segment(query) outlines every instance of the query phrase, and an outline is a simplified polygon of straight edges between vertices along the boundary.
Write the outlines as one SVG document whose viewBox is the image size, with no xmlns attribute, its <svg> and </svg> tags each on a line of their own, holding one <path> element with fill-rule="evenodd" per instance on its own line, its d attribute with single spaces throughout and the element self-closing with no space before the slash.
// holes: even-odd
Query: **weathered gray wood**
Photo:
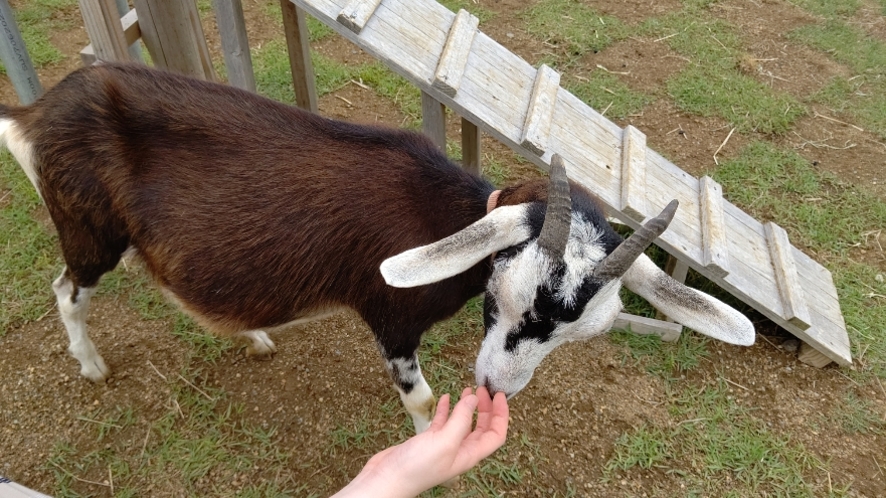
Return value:
<svg viewBox="0 0 886 498">
<path fill-rule="evenodd" d="M 798 356 L 798 360 L 813 367 L 822 368 L 832 363 L 832 360 L 805 342 L 801 342 L 800 349 Z"/>
<path fill-rule="evenodd" d="M 776 278 L 784 309 L 784 318 L 800 328 L 807 329 L 811 324 L 811 320 L 797 271 L 790 243 L 786 231 L 773 222 L 769 222 L 764 225 Z"/>
<path fill-rule="evenodd" d="M 132 60 L 141 62 L 140 45 L 139 41 L 141 37 L 141 33 L 137 17 L 137 13 L 135 9 L 131 9 L 120 18 L 125 40 L 129 47 L 128 51 Z M 94 63 L 97 59 L 95 55 L 93 45 L 89 44 L 80 51 L 81 62 L 84 66 L 88 66 Z M 133 55 L 138 54 L 137 58 Z"/>
<path fill-rule="evenodd" d="M 433 142 L 445 152 L 446 150 L 446 117 L 445 106 L 427 93 L 421 92 L 422 114 L 422 131 L 431 138 Z"/>
<path fill-rule="evenodd" d="M 472 173 L 479 175 L 481 172 L 481 133 L 478 127 L 465 118 L 462 118 L 462 164 L 463 168 Z"/>
<path fill-rule="evenodd" d="M 381 2 L 381 0 L 351 0 L 341 11 L 337 17 L 338 22 L 342 24 L 355 33 L 359 34 L 362 30 Z"/>
<path fill-rule="evenodd" d="M 309 34 L 306 22 L 305 12 L 288 0 L 280 0 L 284 28 L 296 101 L 296 105 L 305 110 L 316 113 L 318 109 L 318 98 L 315 85 L 315 76 L 310 51 Z"/>
<path fill-rule="evenodd" d="M 450 97 L 455 96 L 458 91 L 471 48 L 479 23 L 479 19 L 462 9 L 457 15 L 451 27 L 442 53 L 436 69 L 432 86 Z"/>
<path fill-rule="evenodd" d="M 530 154 L 521 144 L 526 113 L 536 74 L 532 66 L 481 32 L 476 32 L 458 92 L 452 98 L 431 85 L 455 14 L 431 0 L 384 0 L 358 37 L 335 20 L 348 0 L 292 0 L 345 37 L 460 115 L 541 168 L 547 169 L 551 154 L 559 152 L 566 160 L 570 179 L 591 189 L 617 219 L 636 229 L 640 223 L 620 210 L 622 196 L 621 167 L 624 133 L 622 129 L 567 91 L 560 89 L 555 102 L 547 149 L 543 155 Z M 703 256 L 699 180 L 676 166 L 651 149 L 646 149 L 647 183 L 647 214 L 655 214 L 675 197 L 681 204 L 669 229 L 656 241 L 661 247 L 797 336 L 842 365 L 851 364 L 848 338 L 833 284 L 826 269 L 792 247 L 813 321 L 811 328 L 804 330 L 782 318 L 783 309 L 762 224 L 728 202 L 723 200 L 724 224 L 728 230 L 727 253 L 730 274 L 719 279 L 702 264 Z"/>
<path fill-rule="evenodd" d="M 155 65 L 194 77 L 209 80 L 215 79 L 210 57 L 194 0 L 134 0 L 143 40 Z"/>
<path fill-rule="evenodd" d="M 560 74 L 546 65 L 542 65 L 537 71 L 525 118 L 521 140 L 521 145 L 528 150 L 538 155 L 543 155 L 548 147 L 549 136 L 559 89 Z"/>
<path fill-rule="evenodd" d="M 212 0 L 216 16 L 229 83 L 234 86 L 254 92 L 256 88 L 253 68 L 241 0 Z"/>
<path fill-rule="evenodd" d="M 128 61 L 130 58 L 115 0 L 79 0 L 81 12 L 88 35 L 92 43 L 96 59 L 104 61 Z"/>
<path fill-rule="evenodd" d="M 729 269 L 726 237 L 727 233 L 723 217 L 723 208 L 722 187 L 710 177 L 704 176 L 699 180 L 700 198 L 700 211 L 703 255 L 702 263 L 715 277 L 722 278 L 729 274 Z"/>
<path fill-rule="evenodd" d="M 3 0 L 0 4 L 0 56 L 21 104 L 30 104 L 42 95 L 43 90 L 17 25 L 14 14 L 7 1 Z"/>
<path fill-rule="evenodd" d="M 127 33 L 127 23 L 137 26 L 137 17 L 135 9 L 130 9 L 129 4 L 127 0 L 116 0 L 118 12 L 121 17 L 121 22 L 123 25 L 124 35 L 129 45 L 128 50 L 130 56 L 130 60 L 144 63 L 141 44 L 139 40 L 140 32 L 135 38 L 131 38 Z"/>
<path fill-rule="evenodd" d="M 614 330 L 630 330 L 630 332 L 641 335 L 648 335 L 652 334 L 659 335 L 662 341 L 669 342 L 674 342 L 678 340 L 682 332 L 682 326 L 678 324 L 659 320 L 621 313 L 619 313 L 616 318 L 611 328 Z"/>
<path fill-rule="evenodd" d="M 638 222 L 643 221 L 647 215 L 647 207 L 646 202 L 647 194 L 646 135 L 634 127 L 629 125 L 624 128 L 621 158 L 621 193 L 620 210 Z"/>
</svg>

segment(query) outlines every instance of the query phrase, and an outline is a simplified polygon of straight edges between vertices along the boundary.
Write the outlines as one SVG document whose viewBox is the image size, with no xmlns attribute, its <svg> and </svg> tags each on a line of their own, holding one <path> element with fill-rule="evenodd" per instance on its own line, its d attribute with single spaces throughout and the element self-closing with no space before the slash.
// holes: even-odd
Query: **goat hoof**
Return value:
<svg viewBox="0 0 886 498">
<path fill-rule="evenodd" d="M 276 353 L 276 347 L 274 343 L 265 333 L 253 335 L 253 340 L 251 345 L 247 347 L 247 356 L 269 357 Z"/>
<path fill-rule="evenodd" d="M 84 377 L 95 383 L 104 383 L 110 376 L 110 370 L 100 356 L 97 357 L 82 364 L 80 374 Z"/>
</svg>

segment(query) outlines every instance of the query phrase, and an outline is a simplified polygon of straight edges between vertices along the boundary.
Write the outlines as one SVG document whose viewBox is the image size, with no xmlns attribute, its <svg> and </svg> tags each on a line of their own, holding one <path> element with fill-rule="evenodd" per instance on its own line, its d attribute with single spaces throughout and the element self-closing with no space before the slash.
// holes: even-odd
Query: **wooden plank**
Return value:
<svg viewBox="0 0 886 498">
<path fill-rule="evenodd" d="M 465 170 L 477 175 L 481 175 L 481 133 L 478 127 L 468 120 L 462 117 L 462 165 Z"/>
<path fill-rule="evenodd" d="M 423 133 L 430 137 L 432 140 L 441 150 L 446 151 L 446 114 L 444 105 L 428 94 L 424 92 L 421 93 L 422 109 L 422 129 Z"/>
<path fill-rule="evenodd" d="M 832 363 L 831 359 L 817 350 L 813 347 L 803 341 L 800 347 L 800 351 L 798 355 L 798 360 L 804 363 L 818 368 L 822 368 Z"/>
<path fill-rule="evenodd" d="M 479 19 L 462 8 L 457 15 L 451 27 L 442 53 L 436 69 L 432 86 L 450 97 L 454 97 L 458 91 L 473 41 L 479 25 Z"/>
<path fill-rule="evenodd" d="M 786 231 L 773 222 L 769 222 L 764 225 L 776 278 L 784 309 L 784 318 L 798 327 L 806 330 L 811 324 L 811 320 L 799 279 L 790 243 Z"/>
<path fill-rule="evenodd" d="M 337 17 L 337 21 L 355 33 L 360 34 L 362 30 L 381 2 L 381 0 L 351 0 L 341 11 Z"/>
<path fill-rule="evenodd" d="M 726 237 L 727 233 L 723 217 L 723 208 L 722 187 L 710 177 L 704 176 L 699 180 L 700 200 L 700 211 L 703 255 L 702 263 L 716 278 L 722 278 L 729 274 L 729 269 Z"/>
<path fill-rule="evenodd" d="M 280 0 L 284 28 L 296 101 L 296 105 L 300 108 L 314 113 L 318 112 L 318 98 L 315 85 L 315 77 L 310 53 L 309 34 L 306 23 L 306 16 L 304 11 L 288 0 Z"/>
<path fill-rule="evenodd" d="M 214 73 L 194 0 L 134 0 L 143 40 L 156 66 L 201 79 L 214 80 Z"/>
<path fill-rule="evenodd" d="M 522 132 L 521 145 L 528 150 L 538 155 L 543 155 L 548 146 L 551 124 L 553 117 L 559 89 L 560 74 L 544 64 L 537 70 Z"/>
<path fill-rule="evenodd" d="M 647 217 L 647 206 L 646 200 L 647 196 L 646 159 L 646 135 L 634 127 L 629 125 L 624 128 L 621 158 L 621 193 L 620 210 L 638 222 L 642 222 Z"/>
<path fill-rule="evenodd" d="M 120 17 L 115 0 L 79 0 L 81 12 L 88 35 L 92 43 L 96 59 L 104 61 L 126 61 L 130 60 L 128 48 L 120 21 Z"/>
<path fill-rule="evenodd" d="M 121 17 L 121 22 L 123 26 L 124 36 L 129 44 L 128 51 L 130 56 L 130 60 L 138 62 L 144 62 L 142 51 L 142 46 L 139 40 L 140 36 L 140 32 L 132 39 L 127 32 L 127 25 L 134 26 L 137 28 L 137 17 L 135 9 L 130 9 L 128 0 L 115 0 L 118 9 L 118 13 Z"/>
<path fill-rule="evenodd" d="M 234 86 L 250 91 L 255 92 L 256 86 L 241 0 L 212 0 L 216 16 L 229 83 Z"/>
<path fill-rule="evenodd" d="M 135 51 L 140 51 L 138 43 L 141 37 L 141 32 L 139 26 L 136 10 L 131 8 L 121 19 L 121 23 L 126 43 L 129 44 L 130 59 L 141 61 L 140 54 L 137 59 L 133 57 Z M 81 62 L 84 66 L 88 66 L 94 63 L 97 59 L 95 55 L 93 45 L 89 44 L 80 51 Z"/>
<path fill-rule="evenodd" d="M 648 335 L 652 334 L 659 335 L 662 341 L 669 342 L 674 342 L 678 340 L 682 332 L 682 325 L 669 322 L 622 313 L 619 313 L 616 318 L 611 328 L 615 330 L 630 330 L 630 332 L 641 335 Z"/>
</svg>

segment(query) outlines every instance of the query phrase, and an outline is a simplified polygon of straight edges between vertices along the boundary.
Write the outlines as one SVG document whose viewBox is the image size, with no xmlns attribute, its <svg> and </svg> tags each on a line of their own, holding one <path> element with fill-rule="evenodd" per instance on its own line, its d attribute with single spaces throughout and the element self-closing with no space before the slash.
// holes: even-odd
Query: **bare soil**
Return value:
<svg viewBox="0 0 886 498">
<path fill-rule="evenodd" d="M 77 362 L 67 355 L 65 331 L 56 313 L 9 331 L 0 341 L 0 473 L 35 489 L 52 492 L 56 483 L 46 461 L 57 441 L 66 441 L 84 451 L 124 443 L 139 445 L 150 422 L 169 410 L 169 391 L 159 374 L 172 375 L 197 360 L 188 357 L 165 321 L 143 321 L 127 304 L 126 296 L 98 295 L 89 318 L 90 333 L 114 373 L 107 385 L 94 385 L 79 377 Z M 376 448 L 355 450 L 329 458 L 330 432 L 340 426 L 348 426 L 395 397 L 367 326 L 351 312 L 274 335 L 279 352 L 269 361 L 247 359 L 241 349 L 230 350 L 215 364 L 199 363 L 205 383 L 223 388 L 234 402 L 244 403 L 250 420 L 277 429 L 280 446 L 298 456 L 288 479 L 311 489 L 331 491 L 348 481 Z M 664 381 L 638 366 L 622 364 L 620 348 L 604 337 L 559 348 L 544 361 L 529 386 L 512 401 L 511 440 L 526 436 L 539 447 L 542 458 L 525 478 L 526 489 L 549 490 L 545 496 L 577 488 L 579 496 L 682 496 L 679 476 L 654 470 L 633 472 L 618 480 L 601 482 L 603 464 L 610 458 L 618 435 L 647 423 L 664 426 L 672 423 L 664 401 Z M 723 376 L 736 384 L 729 393 L 777 433 L 789 435 L 830 465 L 830 473 L 816 470 L 808 477 L 822 496 L 832 486 L 850 485 L 851 496 L 886 497 L 885 436 L 868 433 L 850 433 L 831 426 L 825 431 L 815 429 L 850 392 L 867 401 L 886 419 L 886 392 L 875 383 L 859 385 L 836 367 L 809 368 L 779 346 L 784 337 L 771 323 L 758 318 L 760 331 L 772 335 L 745 349 L 711 342 L 710 357 L 680 380 L 688 386 L 708 384 Z M 820 88 L 833 75 L 846 75 L 846 69 L 819 53 L 791 43 L 783 35 L 792 27 L 816 20 L 785 0 L 731 0 L 720 2 L 714 13 L 740 27 L 759 66 L 759 79 L 802 100 Z M 875 135 L 811 116 L 801 119 L 792 132 L 776 139 L 849 182 L 886 194 L 886 148 Z M 687 114 L 660 98 L 638 115 L 622 120 L 646 132 L 650 145 L 689 172 L 699 176 L 714 167 L 713 156 L 729 131 L 728 122 Z M 663 97 L 663 82 L 686 63 L 663 44 L 634 36 L 582 61 L 579 70 L 591 71 L 598 65 L 631 74 L 622 77 L 629 86 Z M 404 118 L 393 103 L 353 84 L 321 99 L 320 113 L 334 118 L 399 125 Z M 478 0 L 481 6 L 497 14 L 480 29 L 533 63 L 547 50 L 544 43 L 526 34 L 517 12 L 532 3 L 519 0 Z M 109 406 L 134 406 L 139 419 L 135 427 L 96 444 L 94 429 L 77 415 Z M 629 24 L 681 7 L 679 2 L 607 1 L 584 2 Z M 86 43 L 85 32 L 80 28 L 53 36 L 70 58 L 40 74 L 47 88 L 78 65 L 77 51 Z M 278 23 L 267 21 L 264 0 L 245 0 L 250 40 L 256 46 L 280 35 Z M 481 337 L 442 350 L 441 354 L 458 367 L 465 385 L 473 383 L 472 367 Z M 337 37 L 319 43 L 315 49 L 344 61 L 368 61 L 367 56 Z M 870 5 L 856 17 L 876 36 L 884 36 L 883 17 Z M 526 169 L 501 146 L 486 138 L 484 148 L 514 168 Z M 733 156 L 752 136 L 733 136 L 718 157 Z M 107 488 L 77 481 L 73 488 L 87 496 L 107 496 Z M 148 496 L 181 496 L 160 481 L 143 493 Z M 6 78 L 0 80 L 0 96 L 5 104 L 16 101 Z M 205 24 L 211 48 L 218 49 L 217 36 L 211 20 Z M 540 492 L 515 489 L 510 496 L 541 496 Z M 80 475 L 84 480 L 102 481 L 106 475 Z M 848 118 L 819 109 L 820 113 L 844 120 Z M 47 301 L 53 298 L 47 281 Z"/>
</svg>

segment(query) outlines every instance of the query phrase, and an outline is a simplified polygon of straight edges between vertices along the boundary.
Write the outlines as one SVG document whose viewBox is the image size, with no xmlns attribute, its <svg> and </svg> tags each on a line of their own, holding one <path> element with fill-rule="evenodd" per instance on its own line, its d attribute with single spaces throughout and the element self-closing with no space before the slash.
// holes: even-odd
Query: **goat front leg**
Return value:
<svg viewBox="0 0 886 498">
<path fill-rule="evenodd" d="M 435 398 L 431 389 L 422 375 L 417 356 L 414 352 L 410 357 L 389 357 L 385 355 L 387 369 L 400 395 L 401 401 L 412 419 L 417 434 L 424 432 L 429 427 L 433 417 L 436 404 Z"/>
<path fill-rule="evenodd" d="M 79 361 L 81 368 L 80 374 L 93 382 L 103 382 L 110 376 L 110 371 L 88 335 L 86 321 L 90 300 L 95 291 L 95 287 L 79 287 L 68 277 L 67 267 L 58 278 L 53 282 L 52 287 L 56 295 L 60 314 L 69 338 L 69 353 Z"/>
<path fill-rule="evenodd" d="M 251 343 L 247 348 L 247 356 L 269 356 L 276 353 L 276 347 L 274 343 L 269 337 L 265 331 L 259 330 L 251 330 L 249 331 L 245 331 L 234 334 L 238 337 L 243 337 L 251 341 Z"/>
</svg>

